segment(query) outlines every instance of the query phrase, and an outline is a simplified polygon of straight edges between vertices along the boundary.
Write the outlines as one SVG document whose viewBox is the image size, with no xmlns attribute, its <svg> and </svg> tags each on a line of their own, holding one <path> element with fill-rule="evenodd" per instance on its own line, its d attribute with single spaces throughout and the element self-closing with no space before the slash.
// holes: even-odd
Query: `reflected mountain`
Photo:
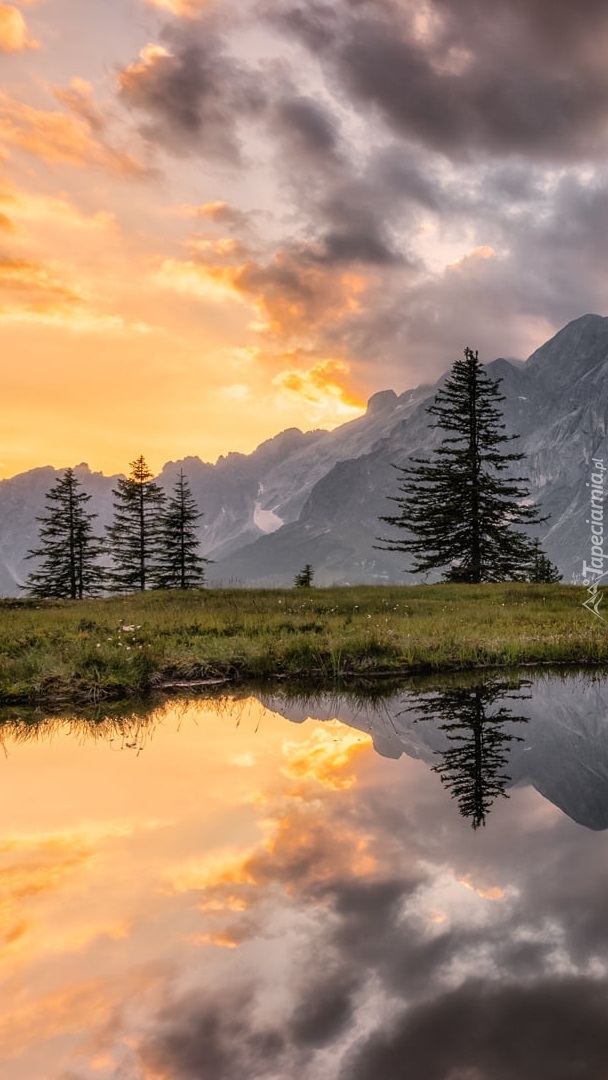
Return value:
<svg viewBox="0 0 608 1080">
<path fill-rule="evenodd" d="M 577 823 L 596 831 L 608 829 L 608 676 L 578 672 L 482 682 L 452 679 L 432 690 L 410 686 L 383 700 L 370 702 L 325 692 L 294 699 L 283 692 L 257 695 L 266 707 L 297 723 L 309 717 L 324 720 L 335 718 L 371 736 L 376 752 L 394 760 L 404 754 L 427 762 L 440 777 L 474 827 L 483 824 L 494 799 L 517 785 L 530 785 Z"/>
</svg>

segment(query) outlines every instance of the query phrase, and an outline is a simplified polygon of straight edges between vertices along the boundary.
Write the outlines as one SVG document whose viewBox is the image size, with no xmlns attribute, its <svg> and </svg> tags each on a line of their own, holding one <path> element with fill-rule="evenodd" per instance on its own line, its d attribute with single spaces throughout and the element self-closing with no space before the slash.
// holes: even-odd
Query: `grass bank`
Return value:
<svg viewBox="0 0 608 1080">
<path fill-rule="evenodd" d="M 516 584 L 469 586 L 445 585 L 410 587 L 353 587 L 301 590 L 207 590 L 187 592 L 155 592 L 79 602 L 0 600 L 0 702 L 88 702 L 143 694 L 174 684 L 221 679 L 234 681 L 279 676 L 343 679 L 355 676 L 411 674 L 535 663 L 608 664 L 608 625 L 581 607 L 587 591 L 573 586 Z"/>
</svg>

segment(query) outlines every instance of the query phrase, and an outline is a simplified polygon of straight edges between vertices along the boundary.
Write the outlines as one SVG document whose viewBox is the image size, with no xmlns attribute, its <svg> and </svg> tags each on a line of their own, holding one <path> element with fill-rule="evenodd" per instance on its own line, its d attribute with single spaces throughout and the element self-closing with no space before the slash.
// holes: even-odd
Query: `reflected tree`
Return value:
<svg viewBox="0 0 608 1080">
<path fill-rule="evenodd" d="M 498 704 L 506 700 L 521 700 L 530 696 L 520 692 L 523 685 L 530 685 L 522 681 L 514 685 L 503 681 L 493 681 L 469 687 L 457 687 L 425 696 L 417 702 L 416 711 L 423 714 L 416 719 L 439 721 L 439 730 L 445 731 L 450 745 L 444 750 L 435 752 L 440 759 L 433 768 L 457 804 L 463 817 L 469 818 L 474 829 L 483 826 L 495 800 L 499 797 L 507 798 L 506 786 L 510 778 L 506 770 L 508 761 L 508 746 L 514 741 L 523 741 L 520 737 L 507 730 L 506 725 L 527 722 L 526 716 L 516 715 L 508 706 Z"/>
</svg>

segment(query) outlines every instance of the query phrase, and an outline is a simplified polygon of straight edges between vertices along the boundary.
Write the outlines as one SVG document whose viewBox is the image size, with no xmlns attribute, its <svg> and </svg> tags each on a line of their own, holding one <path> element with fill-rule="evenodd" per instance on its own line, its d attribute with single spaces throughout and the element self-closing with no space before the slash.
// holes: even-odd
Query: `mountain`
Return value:
<svg viewBox="0 0 608 1080">
<path fill-rule="evenodd" d="M 521 435 L 514 446 L 527 456 L 514 470 L 529 477 L 531 498 L 540 503 L 549 520 L 539 532 L 550 559 L 558 565 L 566 581 L 580 580 L 583 559 L 590 557 L 588 484 L 592 457 L 603 457 L 608 463 L 608 319 L 589 314 L 569 324 L 521 365 L 499 358 L 486 366 L 491 377 L 502 379 L 503 409 L 507 431 Z M 383 397 L 382 430 L 374 444 L 336 462 L 310 489 L 296 520 L 287 521 L 283 527 L 219 561 L 214 572 L 224 578 L 271 584 L 286 582 L 305 561 L 316 567 L 316 583 L 411 581 L 405 556 L 374 550 L 375 539 L 384 528 L 377 519 L 389 509 L 388 497 L 396 492 L 397 484 L 393 464 L 406 465 L 411 457 L 429 455 L 440 436 L 428 426 L 426 407 L 443 379 L 435 387 L 422 387 L 399 397 Z M 368 416 L 355 421 L 371 433 Z M 337 440 L 350 425 L 331 433 Z M 324 444 L 318 443 L 315 452 L 321 452 Z"/>
<path fill-rule="evenodd" d="M 194 456 L 165 465 L 158 479 L 168 489 L 180 467 L 184 469 L 203 514 L 200 531 L 203 554 L 214 560 L 208 575 L 210 583 L 287 585 L 306 562 L 315 566 L 317 584 L 413 581 L 403 555 L 375 550 L 374 544 L 383 527 L 377 519 L 391 509 L 386 499 L 396 492 L 397 478 L 392 464 L 405 465 L 411 457 L 430 454 L 440 435 L 429 427 L 426 408 L 445 376 L 436 385 L 424 385 L 399 395 L 388 389 L 372 396 L 364 415 L 329 432 L 290 429 L 261 444 L 250 456 L 232 452 L 211 465 Z M 517 471 L 529 476 L 531 495 L 551 517 L 540 533 L 546 550 L 568 580 L 580 580 L 583 560 L 591 555 L 588 533 L 589 478 L 591 457 L 608 457 L 608 318 L 588 314 L 570 323 L 525 362 L 496 359 L 486 366 L 492 377 L 501 378 L 506 429 L 521 436 L 514 447 L 527 455 Z M 0 482 L 0 595 L 14 595 L 30 568 L 23 556 L 37 542 L 36 516 L 43 512 L 44 496 L 62 470 L 43 467 Z M 111 517 L 111 491 L 117 479 L 90 471 L 85 464 L 76 467 L 101 528 Z"/>
</svg>

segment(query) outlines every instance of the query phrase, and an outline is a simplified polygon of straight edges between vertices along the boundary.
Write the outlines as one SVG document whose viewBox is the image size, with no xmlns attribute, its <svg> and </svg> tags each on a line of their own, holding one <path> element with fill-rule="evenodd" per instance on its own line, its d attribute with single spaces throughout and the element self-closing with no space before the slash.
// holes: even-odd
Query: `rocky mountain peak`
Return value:
<svg viewBox="0 0 608 1080">
<path fill-rule="evenodd" d="M 372 416 L 392 410 L 397 403 L 398 399 L 396 392 L 393 390 L 385 390 L 373 394 L 369 399 L 367 405 L 367 415 Z"/>
<path fill-rule="evenodd" d="M 561 391 L 568 389 L 580 379 L 585 377 L 595 368 L 608 361 L 608 318 L 593 314 L 587 314 L 570 322 L 552 338 L 532 354 L 525 367 L 535 378 L 550 379 L 555 382 Z"/>
</svg>

